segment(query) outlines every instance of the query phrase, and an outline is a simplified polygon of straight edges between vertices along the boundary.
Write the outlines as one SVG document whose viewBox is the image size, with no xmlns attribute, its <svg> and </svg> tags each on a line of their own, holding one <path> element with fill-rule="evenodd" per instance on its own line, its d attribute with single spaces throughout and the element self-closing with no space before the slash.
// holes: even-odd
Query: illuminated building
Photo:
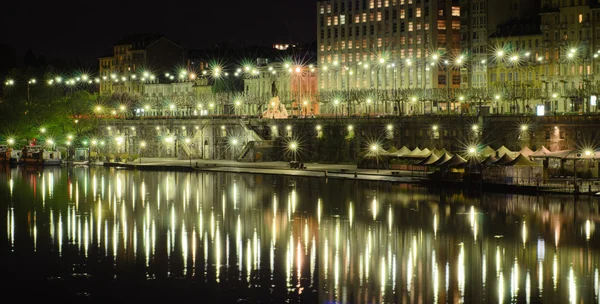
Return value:
<svg viewBox="0 0 600 304">
<path fill-rule="evenodd" d="M 101 77 L 100 90 L 100 95 L 109 95 L 117 92 L 128 93 L 142 93 L 142 83 L 138 78 L 131 75 L 138 74 L 143 71 L 152 71 L 161 75 L 166 71 L 171 71 L 174 67 L 181 66 L 185 63 L 186 54 L 183 47 L 159 35 L 153 34 L 137 34 L 123 38 L 112 46 L 113 51 L 112 55 L 99 58 L 99 76 Z"/>
<path fill-rule="evenodd" d="M 317 27 L 318 59 L 320 70 L 320 88 L 331 90 L 354 88 L 382 89 L 413 88 L 421 89 L 460 86 L 460 67 L 464 62 L 460 49 L 460 18 L 461 12 L 458 0 L 330 0 L 317 3 Z"/>
</svg>

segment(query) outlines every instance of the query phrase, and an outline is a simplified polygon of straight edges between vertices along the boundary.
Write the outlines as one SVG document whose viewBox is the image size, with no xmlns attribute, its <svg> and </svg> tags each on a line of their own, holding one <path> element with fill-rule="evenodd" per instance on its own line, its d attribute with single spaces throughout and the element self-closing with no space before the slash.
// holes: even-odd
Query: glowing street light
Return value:
<svg viewBox="0 0 600 304">
<path fill-rule="evenodd" d="M 469 147 L 468 151 L 469 155 L 470 155 L 474 156 L 476 153 L 477 152 L 475 147 Z"/>
<path fill-rule="evenodd" d="M 354 129 L 353 125 L 348 125 L 347 128 L 349 132 L 352 132 Z"/>
<path fill-rule="evenodd" d="M 141 165 L 142 161 L 142 153 L 143 151 L 146 147 L 147 143 L 145 141 L 141 141 L 139 145 L 140 156 L 139 157 L 139 162 Z"/>
<path fill-rule="evenodd" d="M 392 131 L 393 129 L 393 125 L 392 124 L 388 124 L 386 127 L 387 131 Z"/>
<path fill-rule="evenodd" d="M 298 147 L 298 143 L 294 141 L 293 141 L 289 143 L 289 149 L 293 152 L 294 156 L 294 161 L 295 163 L 297 158 L 296 156 L 296 152 Z"/>
<path fill-rule="evenodd" d="M 432 128 L 433 131 L 438 131 L 439 128 L 438 125 L 433 125 Z"/>
<path fill-rule="evenodd" d="M 43 134 L 45 134 L 47 130 L 45 130 L 47 129 L 43 127 L 40 129 L 40 133 Z"/>
<path fill-rule="evenodd" d="M 588 149 L 587 148 L 584 152 L 585 156 L 589 157 L 590 156 L 592 155 L 592 151 Z"/>
<path fill-rule="evenodd" d="M 14 145 L 15 141 L 13 138 L 9 138 L 7 141 L 8 145 L 12 145 L 10 146 Z"/>
<path fill-rule="evenodd" d="M 524 132 L 528 130 L 528 126 L 529 125 L 523 124 L 520 126 L 520 130 Z"/>
<path fill-rule="evenodd" d="M 375 153 L 376 159 L 376 163 L 377 171 L 379 174 L 379 161 L 378 156 L 379 148 L 376 144 L 372 144 L 370 147 L 371 151 Z"/>
<path fill-rule="evenodd" d="M 473 130 L 471 131 L 478 131 L 479 127 L 477 124 L 473 124 L 475 125 L 472 125 L 471 129 Z"/>
</svg>

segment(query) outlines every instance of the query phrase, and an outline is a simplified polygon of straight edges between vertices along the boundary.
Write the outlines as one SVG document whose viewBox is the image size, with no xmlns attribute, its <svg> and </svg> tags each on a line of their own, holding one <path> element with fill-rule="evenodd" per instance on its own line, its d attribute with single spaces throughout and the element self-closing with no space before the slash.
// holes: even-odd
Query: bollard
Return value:
<svg viewBox="0 0 600 304">
<path fill-rule="evenodd" d="M 354 172 L 354 178 L 357 178 L 357 172 Z"/>
<path fill-rule="evenodd" d="M 328 170 L 324 171 L 324 177 L 327 177 L 327 171 Z"/>
</svg>

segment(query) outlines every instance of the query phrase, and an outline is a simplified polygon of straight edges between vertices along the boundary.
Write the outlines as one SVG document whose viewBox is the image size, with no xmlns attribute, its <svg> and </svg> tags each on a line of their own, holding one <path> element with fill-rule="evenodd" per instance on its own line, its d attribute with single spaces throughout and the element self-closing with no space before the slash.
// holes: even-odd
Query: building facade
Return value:
<svg viewBox="0 0 600 304">
<path fill-rule="evenodd" d="M 318 70 L 312 65 L 293 65 L 281 63 L 274 63 L 272 64 L 256 67 L 248 71 L 241 70 L 240 72 L 244 79 L 244 91 L 245 95 L 255 97 L 259 100 L 267 101 L 271 98 L 278 97 L 281 102 L 286 106 L 287 112 L 293 115 L 316 115 L 320 113 L 319 108 L 319 103 Z"/>
<path fill-rule="evenodd" d="M 508 0 L 504 1 L 492 0 L 460 0 L 461 14 L 461 47 L 467 58 L 465 65 L 461 72 L 461 88 L 479 88 L 486 87 L 488 83 L 487 72 L 487 66 L 496 44 L 488 38 L 496 31 L 498 27 L 511 21 L 516 19 L 521 20 L 529 19 L 532 14 L 536 20 L 539 4 L 539 0 Z"/>
<path fill-rule="evenodd" d="M 342 90 L 352 88 L 365 89 L 392 89 L 407 88 L 424 89 L 460 86 L 460 67 L 463 59 L 460 49 L 460 8 L 458 0 L 329 0 L 317 3 L 317 46 L 319 68 L 319 88 L 326 90 Z"/>
<path fill-rule="evenodd" d="M 100 94 L 105 95 L 110 95 L 117 92 L 124 93 L 142 93 L 142 88 L 143 82 L 139 81 L 144 77 L 143 73 L 151 73 L 156 75 L 156 82 L 166 72 L 173 72 L 179 67 L 184 67 L 186 62 L 186 53 L 183 47 L 159 35 L 149 34 L 133 35 L 120 40 L 112 47 L 113 51 L 113 55 L 99 58 Z"/>
<path fill-rule="evenodd" d="M 544 76 L 544 81 L 548 95 L 557 94 L 565 98 L 571 98 L 572 102 L 568 104 L 572 111 L 579 111 L 583 107 L 589 106 L 586 101 L 573 95 L 576 90 L 590 90 L 598 84 L 598 79 L 594 74 L 600 72 L 600 67 L 596 62 L 600 48 L 600 6 L 597 0 L 542 0 L 541 25 L 544 57 L 547 61 Z"/>
</svg>

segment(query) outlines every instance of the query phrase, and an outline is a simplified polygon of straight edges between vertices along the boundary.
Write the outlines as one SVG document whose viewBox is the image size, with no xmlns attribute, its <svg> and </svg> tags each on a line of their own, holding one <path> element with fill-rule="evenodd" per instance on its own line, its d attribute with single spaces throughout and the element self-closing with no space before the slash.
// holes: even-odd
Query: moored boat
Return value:
<svg viewBox="0 0 600 304">
<path fill-rule="evenodd" d="M 21 164 L 29 165 L 48 166 L 60 166 L 62 163 L 61 155 L 60 151 L 54 150 L 46 151 L 43 147 L 39 146 L 25 146 L 21 152 L 21 156 L 19 162 Z"/>
<path fill-rule="evenodd" d="M 19 159 L 19 151 L 15 151 L 12 147 L 5 145 L 0 145 L 0 163 L 5 164 L 17 164 Z"/>
</svg>

